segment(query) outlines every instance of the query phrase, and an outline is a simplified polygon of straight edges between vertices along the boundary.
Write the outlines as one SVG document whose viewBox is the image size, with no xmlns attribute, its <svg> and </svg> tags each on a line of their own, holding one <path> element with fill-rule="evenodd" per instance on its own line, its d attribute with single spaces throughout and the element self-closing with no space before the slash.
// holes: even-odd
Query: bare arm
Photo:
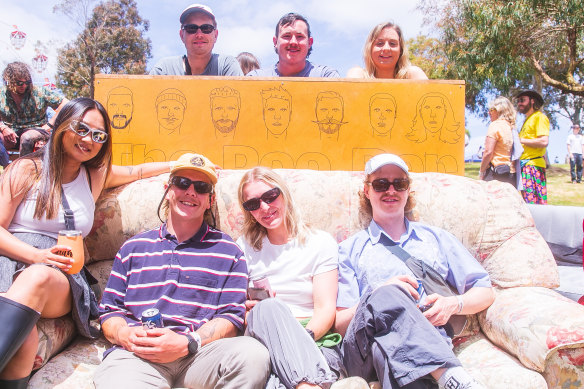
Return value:
<svg viewBox="0 0 584 389">
<path fill-rule="evenodd" d="M 479 174 L 479 178 L 482 179 L 486 170 L 487 170 L 494 154 L 494 150 L 497 140 L 488 136 L 485 139 L 485 144 Z"/>
<path fill-rule="evenodd" d="M 53 130 L 52 129 L 52 126 L 54 123 L 56 119 L 57 115 L 60 111 L 69 101 L 68 99 L 64 98 L 63 99 L 56 109 L 55 108 L 55 113 L 48 122 L 49 123 L 51 124 L 51 127 L 45 124 L 44 126 L 41 126 L 45 129 L 49 131 Z"/>
<path fill-rule="evenodd" d="M 335 319 L 336 302 L 338 286 L 338 271 L 335 269 L 324 273 L 318 274 L 313 277 L 313 298 L 314 308 L 313 315 L 306 327 L 314 332 L 315 339 L 319 339 L 327 333 L 334 323 Z"/>
<path fill-rule="evenodd" d="M 549 141 L 549 137 L 547 136 L 541 136 L 534 139 L 532 139 L 520 138 L 520 142 L 524 145 L 529 147 L 538 148 L 544 148 L 548 146 Z"/>
<path fill-rule="evenodd" d="M 104 189 L 120 186 L 143 178 L 147 178 L 164 173 L 170 172 L 170 162 L 153 162 L 151 163 L 147 163 L 131 166 L 121 166 L 113 165 L 110 173 L 104 186 Z"/>
<path fill-rule="evenodd" d="M 344 337 L 346 333 L 348 327 L 356 312 L 357 304 L 352 307 L 348 308 L 337 308 L 337 310 L 334 325 L 334 331 L 340 334 Z"/>
<path fill-rule="evenodd" d="M 229 320 L 221 318 L 216 318 L 203 325 L 196 331 L 201 337 L 202 345 L 205 345 L 219 339 L 231 337 L 235 337 L 237 334 L 237 328 Z"/>
</svg>

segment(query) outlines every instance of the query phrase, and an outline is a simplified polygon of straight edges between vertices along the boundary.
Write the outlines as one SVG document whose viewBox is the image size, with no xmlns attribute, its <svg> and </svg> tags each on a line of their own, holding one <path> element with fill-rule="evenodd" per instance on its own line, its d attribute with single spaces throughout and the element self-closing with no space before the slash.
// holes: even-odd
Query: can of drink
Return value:
<svg viewBox="0 0 584 389">
<path fill-rule="evenodd" d="M 262 276 L 260 277 L 252 280 L 252 281 L 254 288 L 258 288 L 267 290 L 270 296 L 270 297 L 274 297 L 274 294 L 271 288 L 268 278 L 266 276 Z"/>
<path fill-rule="evenodd" d="M 141 320 L 142 324 L 145 329 L 159 328 L 163 328 L 164 326 L 162 317 L 158 309 L 154 308 L 146 309 L 142 314 Z"/>
<path fill-rule="evenodd" d="M 417 290 L 419 297 L 417 301 L 417 305 L 422 311 L 426 310 L 427 307 L 425 307 L 424 303 L 426 299 L 427 295 L 421 279 L 419 278 L 416 279 L 418 284 Z"/>
</svg>

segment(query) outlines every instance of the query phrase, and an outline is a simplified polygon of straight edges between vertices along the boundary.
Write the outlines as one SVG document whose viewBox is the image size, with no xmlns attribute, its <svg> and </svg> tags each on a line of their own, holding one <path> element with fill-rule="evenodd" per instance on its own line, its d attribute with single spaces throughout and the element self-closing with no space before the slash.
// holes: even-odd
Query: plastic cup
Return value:
<svg viewBox="0 0 584 389">
<path fill-rule="evenodd" d="M 63 230 L 59 232 L 57 244 L 67 246 L 71 248 L 71 250 L 59 250 L 56 254 L 72 258 L 73 262 L 70 269 L 65 273 L 70 274 L 75 274 L 80 272 L 84 264 L 84 256 L 83 239 L 80 231 L 76 230 Z"/>
</svg>

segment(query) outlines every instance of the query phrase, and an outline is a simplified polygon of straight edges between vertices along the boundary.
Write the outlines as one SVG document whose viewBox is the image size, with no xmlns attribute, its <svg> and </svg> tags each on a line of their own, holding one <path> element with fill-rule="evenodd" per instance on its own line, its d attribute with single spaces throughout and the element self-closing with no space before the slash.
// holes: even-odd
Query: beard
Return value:
<svg viewBox="0 0 584 389">
<path fill-rule="evenodd" d="M 215 128 L 215 129 L 224 134 L 227 134 L 232 132 L 235 128 L 237 124 L 238 120 L 236 119 L 235 121 L 227 120 L 223 121 L 231 124 L 224 126 L 219 124 L 219 121 L 214 121 L 213 124 Z"/>
<path fill-rule="evenodd" d="M 320 131 L 327 134 L 333 134 L 337 133 L 340 129 L 341 125 L 345 123 L 344 122 L 334 119 L 328 119 L 330 120 L 326 120 L 317 122 Z"/>
<path fill-rule="evenodd" d="M 113 115 L 111 121 L 111 126 L 115 129 L 122 129 L 128 126 L 132 119 L 132 117 L 131 116 L 128 120 L 126 115 Z"/>
</svg>

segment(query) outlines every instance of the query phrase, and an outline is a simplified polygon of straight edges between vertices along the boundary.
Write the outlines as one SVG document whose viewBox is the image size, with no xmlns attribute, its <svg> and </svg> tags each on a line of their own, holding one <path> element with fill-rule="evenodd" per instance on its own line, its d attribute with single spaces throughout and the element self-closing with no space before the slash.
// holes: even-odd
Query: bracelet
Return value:
<svg viewBox="0 0 584 389">
<path fill-rule="evenodd" d="M 458 301 L 458 305 L 459 309 L 458 308 L 457 314 L 460 314 L 462 311 L 464 306 L 464 302 L 462 296 L 458 295 L 456 295 L 456 297 Z"/>
</svg>

